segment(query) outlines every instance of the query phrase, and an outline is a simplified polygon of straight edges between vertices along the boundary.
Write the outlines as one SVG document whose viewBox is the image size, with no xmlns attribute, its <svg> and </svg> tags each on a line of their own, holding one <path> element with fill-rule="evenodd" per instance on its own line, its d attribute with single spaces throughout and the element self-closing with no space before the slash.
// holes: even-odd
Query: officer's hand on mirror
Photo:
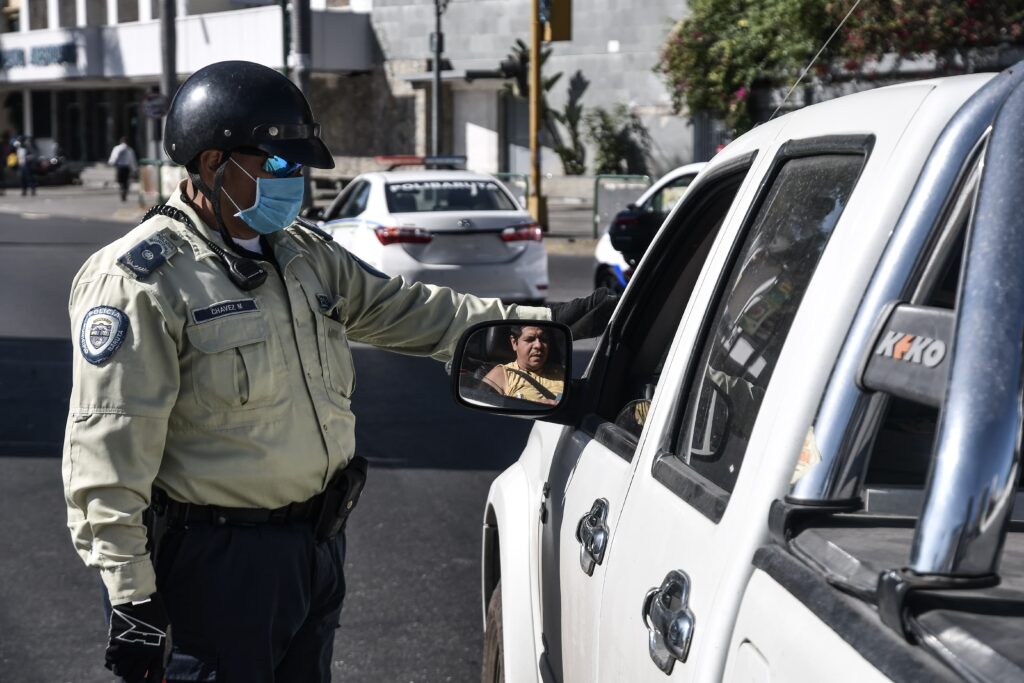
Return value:
<svg viewBox="0 0 1024 683">
<path fill-rule="evenodd" d="M 569 326 L 574 339 L 581 339 L 599 336 L 603 333 L 620 298 L 609 289 L 601 287 L 588 296 L 575 299 L 568 302 L 550 303 L 546 306 L 551 310 L 552 320 Z"/>
<path fill-rule="evenodd" d="M 108 645 L 106 650 L 105 667 L 129 683 L 160 683 L 170 655 L 171 645 L 169 620 L 162 600 L 158 594 L 154 594 L 148 599 L 138 603 L 126 603 L 112 607 Z"/>
</svg>

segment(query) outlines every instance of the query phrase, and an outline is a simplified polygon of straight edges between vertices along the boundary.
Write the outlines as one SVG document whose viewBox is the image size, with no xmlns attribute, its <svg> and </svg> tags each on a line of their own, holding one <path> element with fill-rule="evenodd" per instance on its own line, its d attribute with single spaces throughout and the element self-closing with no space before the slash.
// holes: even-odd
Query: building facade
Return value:
<svg viewBox="0 0 1024 683">
<path fill-rule="evenodd" d="M 545 76 L 561 72 L 563 77 L 547 95 L 548 105 L 557 110 L 565 105 L 570 77 L 578 71 L 590 82 L 581 102 L 586 109 L 623 104 L 640 116 L 652 138 L 651 171 L 660 172 L 694 160 L 693 130 L 687 117 L 672 114 L 669 91 L 654 70 L 662 46 L 675 21 L 686 12 L 686 3 L 679 0 L 645 0 L 639 3 L 622 0 L 572 0 L 572 41 L 550 43 L 552 54 L 544 65 Z M 443 17 L 445 73 L 442 115 L 443 150 L 468 156 L 468 166 L 485 171 L 528 172 L 527 108 L 525 102 L 509 94 L 505 81 L 470 76 L 495 69 L 512 51 L 516 39 L 529 43 L 530 0 L 451 0 Z M 434 0 L 373 0 L 371 22 L 385 60 L 391 92 L 406 97 L 410 87 L 420 96 L 411 107 L 416 113 L 416 131 L 402 130 L 400 136 L 416 140 L 416 153 L 424 153 L 429 147 L 430 34 L 434 29 Z M 562 166 L 556 155 L 547 148 L 542 161 L 544 173 L 562 174 Z M 588 153 L 588 169 L 594 156 Z"/>
<path fill-rule="evenodd" d="M 0 21 L 0 130 L 56 139 L 70 159 L 102 161 L 119 136 L 128 136 L 143 157 L 157 155 L 159 128 L 141 106 L 157 89 L 161 71 L 160 0 L 0 0 L 5 3 Z M 433 30 L 434 0 L 313 0 L 313 70 L 310 97 L 343 176 L 378 166 L 372 157 L 387 154 L 425 154 L 430 147 L 430 35 Z M 688 119 L 671 113 L 669 93 L 653 69 L 666 34 L 686 7 L 677 0 L 647 0 L 640 4 L 619 0 L 573 0 L 573 40 L 554 44 L 544 74 L 563 73 L 563 78 L 546 96 L 552 109 L 564 106 L 569 78 L 578 70 L 590 83 L 581 103 L 588 109 L 625 104 L 642 119 L 652 138 L 652 171 L 660 171 L 693 160 L 693 133 Z M 470 168 L 486 171 L 527 171 L 526 102 L 511 93 L 507 79 L 473 77 L 484 72 L 494 72 L 513 49 L 516 39 L 529 42 L 529 0 L 450 0 L 443 18 L 445 40 L 441 151 L 467 155 Z M 244 58 L 283 70 L 287 67 L 287 9 L 271 0 L 176 0 L 177 72 L 181 79 L 210 62 Z M 563 171 L 556 155 L 546 149 L 542 170 L 558 175 Z"/>
<path fill-rule="evenodd" d="M 70 160 L 103 161 L 119 137 L 127 136 L 142 156 L 157 156 L 159 128 L 141 105 L 157 91 L 162 67 L 159 0 L 7 0 L 0 35 L 0 131 L 56 139 Z M 229 59 L 253 60 L 279 70 L 286 66 L 285 15 L 280 5 L 239 4 L 230 0 L 176 0 L 177 70 L 180 79 L 211 62 Z M 325 0 L 313 1 L 313 70 L 322 75 L 367 72 L 378 60 L 368 14 L 358 7 L 328 8 Z"/>
</svg>

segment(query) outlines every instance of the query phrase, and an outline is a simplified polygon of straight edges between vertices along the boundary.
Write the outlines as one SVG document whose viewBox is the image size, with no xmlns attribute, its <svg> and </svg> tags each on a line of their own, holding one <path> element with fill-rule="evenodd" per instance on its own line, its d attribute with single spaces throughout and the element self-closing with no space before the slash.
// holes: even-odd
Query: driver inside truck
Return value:
<svg viewBox="0 0 1024 683">
<path fill-rule="evenodd" d="M 510 330 L 509 340 L 516 357 L 514 361 L 494 366 L 482 379 L 502 395 L 552 405 L 558 403 L 564 390 L 565 368 L 558 361 L 557 354 L 551 354 L 551 340 L 547 331 L 540 327 L 532 326 L 512 326 Z"/>
</svg>

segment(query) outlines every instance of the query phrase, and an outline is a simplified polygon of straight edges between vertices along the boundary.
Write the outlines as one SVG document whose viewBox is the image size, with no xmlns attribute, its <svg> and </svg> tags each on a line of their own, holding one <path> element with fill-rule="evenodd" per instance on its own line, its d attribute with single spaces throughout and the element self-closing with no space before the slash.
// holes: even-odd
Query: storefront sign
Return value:
<svg viewBox="0 0 1024 683">
<path fill-rule="evenodd" d="M 0 68 L 7 69 L 25 66 L 26 62 L 25 57 L 25 50 L 21 48 L 0 50 Z"/>
<path fill-rule="evenodd" d="M 75 43 L 64 43 L 66 44 L 37 46 L 30 48 L 30 59 L 26 62 L 26 48 L 16 48 L 0 50 L 0 65 L 4 69 L 19 67 L 24 67 L 29 63 L 34 66 L 47 66 L 65 64 L 76 65 L 78 60 L 78 51 Z"/>
<path fill-rule="evenodd" d="M 76 43 L 65 43 L 67 44 L 31 47 L 31 64 L 38 66 L 48 66 L 56 64 L 77 64 L 77 59 L 78 53 Z"/>
</svg>

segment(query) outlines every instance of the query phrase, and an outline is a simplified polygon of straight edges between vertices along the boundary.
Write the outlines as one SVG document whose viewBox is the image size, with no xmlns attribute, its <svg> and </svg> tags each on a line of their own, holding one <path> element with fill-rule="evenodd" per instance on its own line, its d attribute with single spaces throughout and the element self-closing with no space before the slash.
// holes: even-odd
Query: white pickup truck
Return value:
<svg viewBox="0 0 1024 683">
<path fill-rule="evenodd" d="M 564 682 L 685 681 L 1024 681 L 1024 535 L 1013 509 L 1019 490 L 1024 382 L 1024 63 L 1004 72 L 907 83 L 817 104 L 763 124 L 735 141 L 709 163 L 667 220 L 641 263 L 582 377 L 546 385 L 552 400 L 489 393 L 480 381 L 490 359 L 508 365 L 509 330 L 494 322 L 468 332 L 455 356 L 455 399 L 480 410 L 539 419 L 518 462 L 499 476 L 490 489 L 483 529 L 484 680 Z M 570 373 L 571 343 L 564 327 L 528 322 L 554 368 L 532 374 Z"/>
</svg>

